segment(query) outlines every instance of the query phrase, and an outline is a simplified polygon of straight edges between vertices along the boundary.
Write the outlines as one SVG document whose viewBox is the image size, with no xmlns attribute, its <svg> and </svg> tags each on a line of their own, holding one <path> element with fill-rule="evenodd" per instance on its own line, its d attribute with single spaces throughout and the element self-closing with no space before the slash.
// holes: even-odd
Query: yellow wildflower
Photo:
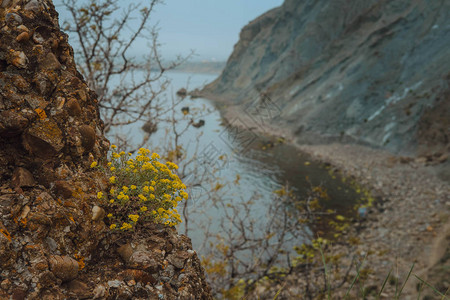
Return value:
<svg viewBox="0 0 450 300">
<path fill-rule="evenodd" d="M 124 222 L 121 227 L 120 229 L 126 231 L 124 230 L 128 230 L 132 228 L 132 227 L 133 226 L 128 223 Z"/>
<path fill-rule="evenodd" d="M 139 215 L 134 215 L 130 214 L 128 217 L 134 222 L 136 223 L 139 218 Z"/>
<path fill-rule="evenodd" d="M 123 186 L 122 189 L 124 193 L 127 193 L 129 189 L 127 186 Z"/>
<path fill-rule="evenodd" d="M 110 227 L 110 229 L 115 229 L 117 225 L 115 224 L 111 224 Z"/>
<path fill-rule="evenodd" d="M 97 198 L 100 199 L 103 197 L 103 193 L 102 192 L 98 192 L 97 194 Z"/>
<path fill-rule="evenodd" d="M 109 218 L 112 218 L 113 215 L 110 213 L 106 216 Z"/>
<path fill-rule="evenodd" d="M 117 146 L 113 144 L 112 146 L 111 144 L 111 147 L 112 149 L 116 149 L 117 147 Z"/>
<path fill-rule="evenodd" d="M 141 201 L 146 201 L 147 199 L 144 195 L 140 194 L 138 196 Z"/>
<path fill-rule="evenodd" d="M 148 210 L 149 209 L 145 206 L 142 206 L 140 209 L 141 212 L 144 212 Z"/>
<path fill-rule="evenodd" d="M 95 168 L 97 166 L 97 162 L 95 161 L 91 163 L 90 168 Z"/>
<path fill-rule="evenodd" d="M 178 169 L 178 166 L 176 164 L 169 161 L 165 163 L 167 164 L 166 165 L 171 169 Z"/>
<path fill-rule="evenodd" d="M 110 199 L 109 203 L 110 202 L 112 205 L 114 203 L 114 199 Z"/>
<path fill-rule="evenodd" d="M 137 188 L 135 185 L 131 185 L 130 187 L 133 191 L 134 190 Z"/>
<path fill-rule="evenodd" d="M 149 193 L 149 187 L 148 186 L 144 186 L 143 188 L 143 192 L 145 193 Z"/>
<path fill-rule="evenodd" d="M 111 176 L 109 179 L 110 183 L 115 183 L 116 181 L 116 177 L 115 176 Z"/>
<path fill-rule="evenodd" d="M 114 167 L 112 167 L 111 166 L 110 171 L 115 171 L 117 169 Z"/>
</svg>

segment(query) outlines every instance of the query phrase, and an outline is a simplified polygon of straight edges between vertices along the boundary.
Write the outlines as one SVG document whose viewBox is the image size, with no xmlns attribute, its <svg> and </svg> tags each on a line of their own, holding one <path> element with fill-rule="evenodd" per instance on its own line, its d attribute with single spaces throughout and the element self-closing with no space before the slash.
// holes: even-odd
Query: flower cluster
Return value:
<svg viewBox="0 0 450 300">
<path fill-rule="evenodd" d="M 148 221 L 153 221 L 162 224 L 173 226 L 181 222 L 180 215 L 177 210 L 178 203 L 184 199 L 188 199 L 188 194 L 184 191 L 186 187 L 181 181 L 178 176 L 174 173 L 178 166 L 172 162 L 160 163 L 158 154 L 152 153 L 147 149 L 143 148 L 139 149 L 137 156 L 132 158 L 132 153 L 118 152 L 116 146 L 112 145 L 111 157 L 104 172 L 108 175 L 111 188 L 108 192 L 97 192 L 97 198 L 103 200 L 106 205 L 109 212 L 107 216 L 110 225 L 110 229 L 124 231 L 134 229 L 139 222 Z M 97 163 L 92 163 L 91 168 L 97 168 Z"/>
</svg>

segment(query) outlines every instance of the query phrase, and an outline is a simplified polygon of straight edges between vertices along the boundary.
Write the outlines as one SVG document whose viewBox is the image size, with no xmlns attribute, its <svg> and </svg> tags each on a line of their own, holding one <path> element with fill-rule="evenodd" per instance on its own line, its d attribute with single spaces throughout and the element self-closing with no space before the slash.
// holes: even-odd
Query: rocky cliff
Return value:
<svg viewBox="0 0 450 300">
<path fill-rule="evenodd" d="M 333 1 L 321 0 L 310 0 L 304 1 L 286 0 L 283 5 L 266 13 L 245 26 L 221 76 L 201 91 L 200 95 L 223 102 L 230 106 L 237 105 L 242 109 L 270 102 L 272 112 L 266 120 L 270 126 L 281 128 L 292 134 L 300 143 L 318 143 L 334 141 L 355 142 L 383 148 L 401 154 L 440 153 L 449 151 L 450 101 L 450 1 L 402 0 Z"/>
<path fill-rule="evenodd" d="M 2 0 L 0 5 L 0 295 L 1 299 L 211 299 L 198 258 L 188 238 L 177 234 L 175 229 L 151 223 L 140 236 L 124 232 L 111 232 L 96 212 L 102 211 L 95 192 L 107 189 L 108 182 L 100 170 L 90 169 L 90 163 L 104 159 L 110 144 L 103 135 L 103 124 L 99 117 L 98 105 L 95 93 L 89 89 L 74 65 L 73 51 L 67 41 L 67 35 L 60 31 L 56 12 L 51 0 Z"/>
</svg>

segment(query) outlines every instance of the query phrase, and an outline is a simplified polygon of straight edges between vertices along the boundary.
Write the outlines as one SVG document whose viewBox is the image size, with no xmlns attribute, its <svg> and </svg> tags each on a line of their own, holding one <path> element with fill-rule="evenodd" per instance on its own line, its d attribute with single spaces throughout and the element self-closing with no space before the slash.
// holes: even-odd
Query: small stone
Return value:
<svg viewBox="0 0 450 300">
<path fill-rule="evenodd" d="M 51 251 L 51 252 L 55 252 L 57 250 L 58 246 L 56 242 L 53 238 L 49 237 L 48 236 L 45 240 L 45 241 L 47 245 Z"/>
<path fill-rule="evenodd" d="M 62 256 L 52 255 L 49 259 L 50 270 L 51 270 L 53 274 L 59 278 L 64 281 L 69 281 L 75 279 L 78 275 L 79 266 L 77 261 L 68 256 Z"/>
<path fill-rule="evenodd" d="M 24 7 L 25 10 L 27 10 L 35 12 L 39 12 L 40 8 L 40 5 L 38 1 L 36 0 L 32 0 L 28 2 Z"/>
<path fill-rule="evenodd" d="M 26 26 L 22 24 L 22 25 L 17 26 L 17 29 L 23 32 L 24 31 L 28 32 L 29 30 Z"/>
<path fill-rule="evenodd" d="M 179 269 L 183 269 L 186 259 L 189 258 L 189 254 L 186 252 L 177 252 L 179 253 L 169 255 L 168 258 L 169 262 L 177 268 Z"/>
<path fill-rule="evenodd" d="M 73 185 L 70 183 L 66 181 L 61 181 L 63 180 L 59 181 L 55 181 L 54 184 L 55 193 L 60 196 L 61 196 L 66 199 L 71 198 L 74 192 Z"/>
<path fill-rule="evenodd" d="M 108 281 L 107 283 L 110 288 L 118 288 L 122 285 L 123 281 L 117 280 L 111 280 L 113 281 Z"/>
<path fill-rule="evenodd" d="M 105 210 L 102 208 L 96 205 L 92 208 L 92 220 L 95 221 L 103 219 L 105 215 Z"/>
<path fill-rule="evenodd" d="M 80 126 L 79 131 L 81 135 L 81 139 L 82 145 L 86 152 L 92 150 L 95 144 L 96 137 L 94 129 L 91 126 L 87 125 L 84 125 Z"/>
<path fill-rule="evenodd" d="M 55 122 L 48 119 L 43 119 L 45 120 L 40 120 L 27 129 L 27 130 L 23 136 L 23 142 L 24 146 L 30 153 L 43 158 L 49 158 L 53 156 L 59 152 L 64 146 L 63 138 L 62 133 L 58 126 Z"/>
<path fill-rule="evenodd" d="M 63 97 L 57 97 L 56 102 L 56 108 L 57 110 L 61 110 L 63 107 L 65 103 L 65 98 Z"/>
<path fill-rule="evenodd" d="M 151 252 L 142 250 L 140 250 L 133 252 L 133 253 L 129 259 L 128 265 L 133 268 L 144 270 L 150 273 L 151 274 L 156 273 L 158 270 L 158 264 L 154 258 L 153 257 Z"/>
<path fill-rule="evenodd" d="M 50 95 L 53 90 L 55 86 L 55 85 L 49 78 L 46 74 L 42 72 L 37 72 L 33 78 L 33 82 L 39 92 L 40 96 L 44 96 L 45 97 Z"/>
<path fill-rule="evenodd" d="M 11 182 L 11 185 L 16 188 L 19 187 L 31 187 L 35 185 L 36 183 L 34 179 L 32 174 L 27 169 L 20 167 L 19 167 L 14 170 Z"/>
<path fill-rule="evenodd" d="M 50 52 L 42 58 L 40 62 L 43 69 L 48 70 L 57 70 L 61 68 L 61 64 L 60 63 L 54 54 Z M 33 34 L 33 39 L 36 34 L 36 32 L 34 36 Z"/>
<path fill-rule="evenodd" d="M 14 86 L 18 88 L 21 92 L 27 92 L 29 89 L 30 85 L 23 77 L 19 75 L 15 75 L 13 78 L 13 82 Z"/>
<path fill-rule="evenodd" d="M 8 136 L 6 137 L 17 135 L 21 133 L 27 126 L 29 121 L 19 113 L 13 110 L 8 110 L 0 112 L 0 135 L 3 136 Z"/>
<path fill-rule="evenodd" d="M 106 293 L 106 288 L 102 285 L 97 285 L 93 291 L 94 297 L 93 295 L 93 299 L 97 299 L 104 298 L 104 297 Z"/>
<path fill-rule="evenodd" d="M 80 299 L 90 298 L 92 295 L 89 289 L 88 285 L 83 282 L 79 280 L 75 279 L 75 280 L 70 281 L 67 285 L 68 290 L 73 293 L 77 295 Z"/>
<path fill-rule="evenodd" d="M 125 244 L 119 247 L 117 251 L 124 261 L 128 264 L 130 258 L 134 251 L 130 244 L 128 243 L 129 244 Z"/>
<path fill-rule="evenodd" d="M 27 294 L 27 293 L 26 289 L 25 289 L 21 287 L 14 289 L 12 293 L 11 299 L 16 300 L 22 300 L 26 298 Z"/>
<path fill-rule="evenodd" d="M 21 24 L 23 22 L 21 17 L 18 14 L 14 13 L 7 13 L 5 17 L 5 20 L 8 25 L 13 26 L 17 26 Z"/>
<path fill-rule="evenodd" d="M 16 40 L 17 42 L 26 41 L 29 39 L 29 33 L 25 31 L 25 32 L 20 33 L 16 38 Z"/>
<path fill-rule="evenodd" d="M 4 1 L 0 2 L 1 3 L 1 7 L 4 8 L 5 8 L 10 4 L 11 0 L 2 0 Z"/>
<path fill-rule="evenodd" d="M 28 59 L 24 52 L 20 51 L 10 50 L 10 60 L 12 65 L 19 68 L 26 68 L 28 60 Z"/>
<path fill-rule="evenodd" d="M 9 289 L 11 285 L 11 281 L 8 279 L 6 279 L 2 281 L 0 285 L 2 289 L 7 290 Z"/>
<path fill-rule="evenodd" d="M 26 204 L 22 210 L 20 217 L 20 219 L 25 219 L 30 211 L 31 210 L 29 206 L 27 205 Z"/>
<path fill-rule="evenodd" d="M 132 286 L 136 285 L 136 284 L 135 280 L 129 280 L 127 283 L 128 286 Z"/>
<path fill-rule="evenodd" d="M 75 98 L 70 98 L 66 103 L 66 105 L 68 112 L 70 116 L 77 116 L 81 115 L 82 112 L 81 107 L 78 102 Z"/>
</svg>

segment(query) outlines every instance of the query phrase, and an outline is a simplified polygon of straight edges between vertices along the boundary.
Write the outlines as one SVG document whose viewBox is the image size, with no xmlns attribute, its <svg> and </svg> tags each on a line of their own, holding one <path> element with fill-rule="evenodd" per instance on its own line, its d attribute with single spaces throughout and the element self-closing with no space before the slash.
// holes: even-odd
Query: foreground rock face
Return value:
<svg viewBox="0 0 450 300">
<path fill-rule="evenodd" d="M 112 234 L 99 216 L 92 217 L 92 211 L 99 211 L 95 192 L 107 189 L 107 182 L 101 172 L 89 170 L 90 163 L 105 157 L 110 143 L 103 137 L 103 124 L 99 117 L 96 95 L 87 86 L 75 67 L 72 50 L 67 41 L 67 36 L 59 30 L 57 15 L 51 0 L 2 0 L 0 5 L 0 233 L 0 299 L 84 299 L 89 298 L 132 299 L 209 299 L 210 295 L 199 261 L 187 237 L 181 236 L 172 228 L 149 224 L 142 235 Z"/>
<path fill-rule="evenodd" d="M 286 129 L 302 143 L 316 143 L 334 141 L 354 141 L 406 154 L 417 152 L 424 154 L 430 150 L 440 152 L 448 151 L 449 132 L 450 94 L 449 85 L 450 71 L 450 1 L 405 0 L 383 1 L 314 0 L 308 1 L 286 0 L 282 6 L 274 9 L 254 20 L 242 29 L 239 40 L 221 76 L 202 91 L 200 95 L 243 107 L 259 105 L 264 101 L 273 103 L 265 121 L 273 126 Z"/>
</svg>

